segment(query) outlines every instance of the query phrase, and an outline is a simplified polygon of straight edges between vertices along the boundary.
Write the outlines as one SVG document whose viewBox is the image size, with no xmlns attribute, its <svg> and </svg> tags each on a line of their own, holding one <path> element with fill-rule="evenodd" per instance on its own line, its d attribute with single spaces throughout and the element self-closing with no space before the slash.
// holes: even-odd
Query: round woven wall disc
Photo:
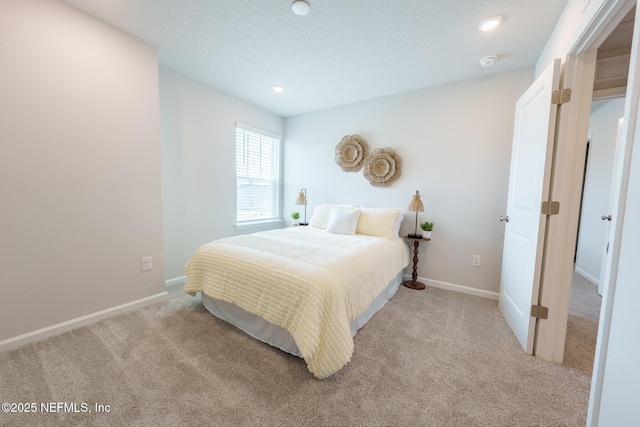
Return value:
<svg viewBox="0 0 640 427">
<path fill-rule="evenodd" d="M 368 144 L 358 135 L 345 135 L 335 149 L 335 162 L 341 167 L 343 171 L 350 172 L 359 170 L 362 168 L 364 161 L 368 154 Z"/>
<path fill-rule="evenodd" d="M 347 145 L 349 146 L 344 147 L 342 154 L 342 158 L 348 162 L 348 163 L 352 163 L 357 160 L 360 156 L 360 152 L 357 148 L 352 145 Z"/>
<path fill-rule="evenodd" d="M 389 186 L 398 179 L 401 173 L 401 168 L 402 162 L 400 158 L 394 150 L 390 148 L 376 149 L 364 160 L 364 168 L 363 173 L 365 177 L 369 181 L 372 186 L 376 186 L 385 187 Z"/>
</svg>

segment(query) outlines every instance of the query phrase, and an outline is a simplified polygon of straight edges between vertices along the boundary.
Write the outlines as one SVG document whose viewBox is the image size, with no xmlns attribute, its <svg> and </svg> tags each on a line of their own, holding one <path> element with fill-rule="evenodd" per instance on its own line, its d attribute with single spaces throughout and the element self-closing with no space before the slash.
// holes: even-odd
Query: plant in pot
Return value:
<svg viewBox="0 0 640 427">
<path fill-rule="evenodd" d="M 291 216 L 293 220 L 293 225 L 295 226 L 299 225 L 299 221 L 300 215 L 298 212 L 293 212 L 291 215 Z"/>
<path fill-rule="evenodd" d="M 434 224 L 431 222 L 425 221 L 420 224 L 420 228 L 422 229 L 423 238 L 431 238 L 431 233 L 433 229 Z"/>
</svg>

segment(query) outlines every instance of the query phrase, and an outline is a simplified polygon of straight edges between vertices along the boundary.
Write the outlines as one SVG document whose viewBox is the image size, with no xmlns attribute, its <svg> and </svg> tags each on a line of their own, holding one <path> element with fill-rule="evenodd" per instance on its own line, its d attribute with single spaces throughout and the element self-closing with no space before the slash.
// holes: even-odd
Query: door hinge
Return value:
<svg viewBox="0 0 640 427">
<path fill-rule="evenodd" d="M 545 215 L 556 215 L 559 213 L 560 207 L 560 202 L 556 201 L 543 201 L 542 204 L 541 209 L 541 213 Z"/>
<path fill-rule="evenodd" d="M 536 318 L 543 319 L 547 319 L 549 310 L 548 308 L 540 305 L 532 305 L 531 310 L 531 316 Z"/>
<path fill-rule="evenodd" d="M 565 89 L 561 89 L 553 91 L 552 96 L 552 104 L 561 104 L 566 103 L 571 101 L 571 90 L 572 89 L 569 88 Z"/>
</svg>

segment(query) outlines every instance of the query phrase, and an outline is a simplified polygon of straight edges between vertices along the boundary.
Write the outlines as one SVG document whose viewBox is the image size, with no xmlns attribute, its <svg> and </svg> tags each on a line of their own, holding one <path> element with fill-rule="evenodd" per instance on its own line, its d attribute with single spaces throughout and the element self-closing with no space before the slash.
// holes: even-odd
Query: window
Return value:
<svg viewBox="0 0 640 427">
<path fill-rule="evenodd" d="M 236 128 L 236 167 L 237 207 L 236 219 L 238 223 L 256 221 L 280 219 L 280 137 L 238 124 Z"/>
</svg>

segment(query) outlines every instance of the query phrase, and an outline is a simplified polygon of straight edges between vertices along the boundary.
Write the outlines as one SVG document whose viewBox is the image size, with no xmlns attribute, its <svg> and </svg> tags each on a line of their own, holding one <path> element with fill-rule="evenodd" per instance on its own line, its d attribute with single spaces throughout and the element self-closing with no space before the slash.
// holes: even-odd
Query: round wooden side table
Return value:
<svg viewBox="0 0 640 427">
<path fill-rule="evenodd" d="M 406 287 L 417 290 L 421 290 L 425 289 L 425 284 L 417 281 L 417 270 L 418 256 L 419 246 L 420 242 L 424 242 L 432 240 L 429 238 L 416 238 L 405 236 L 403 239 L 410 242 L 413 242 L 414 250 L 413 263 L 413 267 L 412 280 L 403 281 L 403 285 Z"/>
</svg>

